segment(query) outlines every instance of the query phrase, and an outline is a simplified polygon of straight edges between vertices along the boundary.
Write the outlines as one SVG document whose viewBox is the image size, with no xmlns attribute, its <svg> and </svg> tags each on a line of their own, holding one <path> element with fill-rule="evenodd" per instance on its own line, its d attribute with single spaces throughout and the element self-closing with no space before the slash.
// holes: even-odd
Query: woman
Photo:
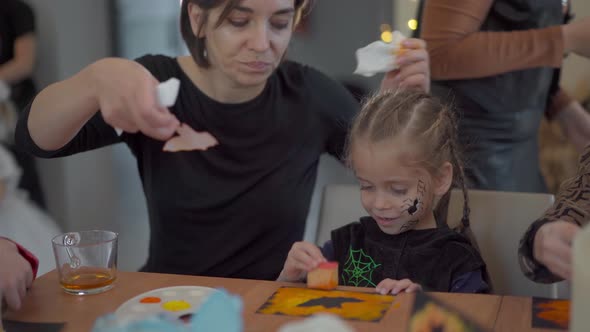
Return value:
<svg viewBox="0 0 590 332">
<path fill-rule="evenodd" d="M 459 125 L 460 135 L 467 157 L 467 176 L 472 186 L 481 189 L 513 191 L 542 192 L 547 190 L 539 168 L 537 139 L 538 131 L 543 115 L 559 120 L 567 134 L 580 150 L 590 142 L 590 117 L 579 104 L 574 102 L 558 89 L 558 77 L 555 70 L 561 66 L 564 53 L 573 52 L 586 56 L 590 54 L 587 31 L 590 27 L 590 20 L 586 19 L 570 24 L 563 24 L 568 10 L 567 1 L 551 0 L 477 0 L 465 1 L 458 7 L 453 0 L 429 0 L 424 3 L 422 22 L 422 36 L 427 42 L 432 61 L 433 93 L 445 99 L 450 98 L 457 104 L 461 118 Z"/>
<path fill-rule="evenodd" d="M 135 62 L 121 59 L 104 59 L 92 64 L 69 79 L 53 84 L 40 93 L 18 123 L 17 141 L 36 155 L 44 157 L 64 156 L 124 141 L 136 157 L 149 211 L 151 230 L 149 257 L 143 271 L 264 279 L 276 279 L 291 245 L 302 237 L 320 155 L 325 151 L 340 157 L 349 124 L 359 105 L 343 87 L 313 69 L 283 59 L 294 28 L 307 4 L 305 0 L 183 0 L 181 12 L 181 33 L 192 55 L 184 57 L 144 56 Z M 384 77 L 383 88 L 400 86 L 428 88 L 428 63 L 423 41 L 407 40 L 404 66 Z M 179 130 L 181 122 L 197 131 L 210 133 L 219 144 L 205 151 L 171 153 L 162 151 L 163 145 Z M 168 110 L 157 106 L 155 91 L 156 83 L 175 76 L 182 81 L 176 105 Z M 113 127 L 124 129 L 125 133 L 119 138 Z"/>
</svg>

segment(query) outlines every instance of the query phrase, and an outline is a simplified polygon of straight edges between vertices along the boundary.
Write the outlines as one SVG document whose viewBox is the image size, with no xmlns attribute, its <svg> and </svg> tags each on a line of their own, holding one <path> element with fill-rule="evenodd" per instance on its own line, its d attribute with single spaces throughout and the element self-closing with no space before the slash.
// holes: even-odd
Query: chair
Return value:
<svg viewBox="0 0 590 332">
<path fill-rule="evenodd" d="M 360 189 L 358 185 L 348 184 L 339 184 L 335 185 L 326 185 L 324 188 L 321 203 L 319 216 L 318 229 L 316 237 L 316 243 L 321 246 L 331 237 L 331 231 L 354 221 L 358 221 L 360 217 L 368 215 L 362 206 L 360 200 Z"/>
<path fill-rule="evenodd" d="M 541 284 L 535 283 L 526 278 L 521 271 L 518 261 L 518 251 L 519 241 L 531 223 L 542 215 L 547 208 L 553 204 L 554 196 L 549 194 L 507 192 L 476 190 L 468 190 L 471 212 L 470 217 L 471 225 L 481 251 L 482 256 L 486 263 L 494 288 L 495 293 L 503 295 L 537 296 L 541 297 L 560 298 L 569 297 L 568 286 L 565 282 L 553 284 Z M 450 198 L 447 221 L 450 227 L 455 227 L 459 225 L 463 210 L 463 193 L 459 190 L 453 190 Z"/>
<path fill-rule="evenodd" d="M 530 224 L 544 212 L 554 201 L 553 195 L 545 194 L 469 190 L 471 213 L 471 224 L 494 285 L 495 293 L 506 295 L 534 296 L 554 298 L 569 298 L 569 285 L 564 282 L 548 285 L 535 283 L 526 278 L 521 272 L 517 257 L 519 240 Z M 321 246 L 329 239 L 332 230 L 356 220 L 367 214 L 360 202 L 360 193 L 358 185 L 342 185 L 327 185 L 324 189 L 320 207 L 319 222 L 316 238 L 316 243 Z M 461 191 L 452 190 L 448 212 L 449 227 L 453 227 L 459 224 L 463 209 L 463 197 Z"/>
</svg>

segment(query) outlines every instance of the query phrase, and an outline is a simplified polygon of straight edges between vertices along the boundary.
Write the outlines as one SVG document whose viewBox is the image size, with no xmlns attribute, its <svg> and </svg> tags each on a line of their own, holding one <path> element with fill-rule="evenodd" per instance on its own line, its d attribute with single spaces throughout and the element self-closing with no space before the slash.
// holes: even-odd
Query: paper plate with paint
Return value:
<svg viewBox="0 0 590 332">
<path fill-rule="evenodd" d="M 126 321 L 138 320 L 156 314 L 163 314 L 178 318 L 183 321 L 187 322 L 191 319 L 193 314 L 198 311 L 200 305 L 214 292 L 218 291 L 212 288 L 199 286 L 177 286 L 155 289 L 141 294 L 125 302 L 116 310 L 115 314 L 119 320 Z"/>
</svg>

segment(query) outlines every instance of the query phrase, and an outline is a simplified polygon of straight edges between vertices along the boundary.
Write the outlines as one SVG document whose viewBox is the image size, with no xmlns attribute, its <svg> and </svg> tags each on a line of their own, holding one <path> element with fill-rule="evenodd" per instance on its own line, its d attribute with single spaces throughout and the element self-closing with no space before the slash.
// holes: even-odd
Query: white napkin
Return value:
<svg viewBox="0 0 590 332">
<path fill-rule="evenodd" d="M 159 84 L 157 88 L 157 94 L 159 105 L 163 107 L 170 107 L 174 105 L 178 94 L 180 85 L 180 81 L 176 78 L 171 78 L 166 81 Z"/>
<path fill-rule="evenodd" d="M 158 102 L 160 106 L 165 107 L 170 107 L 174 105 L 179 92 L 180 82 L 177 78 L 171 78 L 166 81 L 159 84 L 156 89 Z M 120 137 L 123 131 L 119 128 L 115 128 L 115 130 Z"/>
<path fill-rule="evenodd" d="M 378 73 L 382 73 L 397 69 L 395 62 L 397 52 L 401 49 L 401 42 L 407 38 L 400 31 L 393 31 L 393 38 L 391 43 L 386 43 L 382 41 L 376 41 L 356 51 L 357 67 L 354 74 L 370 77 Z"/>
<path fill-rule="evenodd" d="M 199 150 L 197 151 L 204 151 L 219 144 L 216 138 L 207 132 L 199 132 L 185 124 L 181 124 L 176 131 L 176 135 L 169 139 L 165 144 L 162 151 L 172 152 L 189 151 Z M 175 78 L 171 78 L 157 86 L 157 97 L 159 105 L 163 107 L 170 107 L 175 104 L 178 94 L 180 85 L 180 81 Z M 120 137 L 123 131 L 119 128 L 114 128 Z"/>
</svg>

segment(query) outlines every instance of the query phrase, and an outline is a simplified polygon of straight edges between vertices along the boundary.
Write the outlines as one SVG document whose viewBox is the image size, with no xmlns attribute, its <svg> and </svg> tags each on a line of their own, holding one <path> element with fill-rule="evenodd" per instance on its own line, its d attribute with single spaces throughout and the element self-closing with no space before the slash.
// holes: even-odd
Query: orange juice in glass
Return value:
<svg viewBox="0 0 590 332">
<path fill-rule="evenodd" d="M 71 232 L 59 235 L 53 238 L 52 241 L 61 287 L 68 293 L 78 295 L 98 294 L 112 288 L 113 284 L 116 279 L 117 259 L 117 246 L 118 234 L 110 231 L 95 230 L 91 231 Z"/>
</svg>

